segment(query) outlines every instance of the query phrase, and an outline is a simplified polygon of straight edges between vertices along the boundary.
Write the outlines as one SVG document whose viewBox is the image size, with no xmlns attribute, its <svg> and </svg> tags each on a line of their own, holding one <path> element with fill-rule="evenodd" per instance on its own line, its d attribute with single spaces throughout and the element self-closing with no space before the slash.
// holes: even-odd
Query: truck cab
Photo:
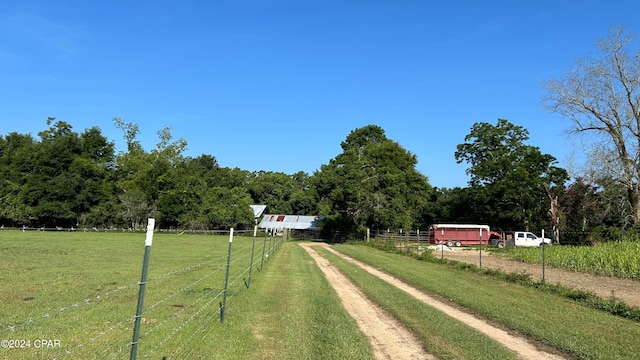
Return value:
<svg viewBox="0 0 640 360">
<path fill-rule="evenodd" d="M 514 233 L 514 245 L 517 247 L 537 247 L 541 246 L 543 242 L 547 245 L 551 245 L 551 239 L 538 237 L 534 234 L 530 232 L 524 232 L 520 231 Z"/>
</svg>

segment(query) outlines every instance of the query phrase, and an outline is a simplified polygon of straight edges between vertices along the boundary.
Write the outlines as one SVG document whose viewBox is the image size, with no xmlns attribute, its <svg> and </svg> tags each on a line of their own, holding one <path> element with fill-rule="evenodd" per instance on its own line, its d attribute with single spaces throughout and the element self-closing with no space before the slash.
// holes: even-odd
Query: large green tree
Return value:
<svg viewBox="0 0 640 360">
<path fill-rule="evenodd" d="M 3 167 L 7 169 L 4 185 L 4 199 L 9 202 L 12 220 L 17 224 L 45 226 L 61 226 L 65 227 L 78 226 L 94 207 L 108 200 L 111 195 L 108 178 L 114 155 L 114 145 L 105 138 L 96 126 L 79 134 L 72 130 L 72 126 L 66 122 L 49 118 L 46 123 L 51 127 L 37 134 L 41 137 L 39 142 L 31 141 L 29 137 L 13 135 L 7 137 L 4 142 Z"/>
<path fill-rule="evenodd" d="M 252 200 L 246 188 L 237 187 L 233 188 L 215 187 L 207 190 L 203 197 L 203 201 L 201 214 L 198 219 L 198 223 L 207 229 L 227 229 L 232 227 L 236 228 L 254 223 L 254 215 L 251 209 Z"/>
<path fill-rule="evenodd" d="M 291 203 L 291 198 L 296 188 L 296 183 L 291 177 L 284 173 L 278 172 L 273 172 L 259 171 L 251 174 L 248 184 L 248 190 L 255 204 L 260 204 L 267 205 L 268 211 L 275 214 L 293 214 Z"/>
<path fill-rule="evenodd" d="M 369 125 L 352 131 L 341 144 L 343 152 L 315 172 L 312 178 L 312 186 L 318 200 L 319 214 L 325 216 L 324 234 L 340 232 L 348 233 L 352 236 L 361 236 L 365 228 L 378 229 L 411 229 L 427 201 L 430 188 L 426 177 L 416 170 L 417 158 L 394 141 L 387 138 L 382 128 L 376 125 Z"/>
<path fill-rule="evenodd" d="M 514 230 L 532 228 L 537 229 L 549 223 L 547 213 L 550 206 L 545 191 L 545 186 L 553 194 L 560 194 L 568 177 L 567 171 L 556 166 L 557 161 L 553 156 L 541 153 L 539 148 L 524 143 L 530 138 L 527 130 L 504 119 L 499 119 L 496 125 L 483 122 L 475 123 L 463 143 L 458 145 L 455 157 L 458 163 L 466 162 L 470 165 L 466 173 L 470 175 L 468 209 L 475 214 L 475 219 L 505 230 Z"/>
<path fill-rule="evenodd" d="M 247 187 L 255 204 L 267 205 L 268 212 L 272 214 L 312 215 L 315 210 L 315 204 L 309 190 L 309 176 L 303 171 L 290 175 L 279 172 L 258 171 L 250 174 Z"/>
<path fill-rule="evenodd" d="M 28 225 L 33 218 L 30 207 L 25 202 L 22 196 L 22 189 L 26 182 L 28 174 L 32 171 L 32 164 L 33 156 L 37 145 L 35 139 L 29 134 L 24 135 L 14 132 L 0 138 L 0 178 L 0 220 L 3 225 Z"/>
<path fill-rule="evenodd" d="M 216 158 L 205 153 L 195 158 L 188 157 L 177 163 L 171 182 L 172 186 L 163 190 L 160 194 L 157 203 L 159 225 L 168 228 L 201 229 L 216 229 L 227 226 L 232 227 L 244 226 L 253 224 L 253 218 L 246 217 L 252 214 L 250 208 L 251 200 L 247 201 L 248 189 L 247 185 L 249 172 L 244 170 L 219 167 Z M 231 209 L 224 209 L 227 205 Z M 216 210 L 221 214 L 215 214 Z"/>
<path fill-rule="evenodd" d="M 434 188 L 430 193 L 429 200 L 420 217 L 418 224 L 420 229 L 427 229 L 430 225 L 438 223 L 473 223 L 482 222 L 485 220 L 476 218 L 476 214 L 470 210 L 470 204 L 473 204 L 471 188 L 453 187 L 455 188 Z"/>
<path fill-rule="evenodd" d="M 166 127 L 157 132 L 159 140 L 155 148 L 149 152 L 145 151 L 136 138 L 139 132 L 137 125 L 130 123 L 125 123 L 121 118 L 114 118 L 114 124 L 123 131 L 127 145 L 128 151 L 118 155 L 116 170 L 118 198 L 122 209 L 121 216 L 129 227 L 136 228 L 143 227 L 149 217 L 158 217 L 163 211 L 160 207 L 161 203 L 168 205 L 172 202 L 160 199 L 164 196 L 173 194 L 179 181 L 177 170 L 184 160 L 183 153 L 187 144 L 184 139 L 173 140 L 170 128 Z"/>
</svg>

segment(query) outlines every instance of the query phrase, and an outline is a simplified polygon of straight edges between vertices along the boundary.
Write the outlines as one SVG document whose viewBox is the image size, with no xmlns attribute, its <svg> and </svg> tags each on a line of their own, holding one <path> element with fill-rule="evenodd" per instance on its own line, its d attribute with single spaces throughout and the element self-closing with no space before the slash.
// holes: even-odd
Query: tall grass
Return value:
<svg viewBox="0 0 640 360">
<path fill-rule="evenodd" d="M 640 280 L 640 241 L 622 241 L 620 242 L 608 242 L 598 246 L 550 246 L 545 248 L 545 263 L 555 267 L 601 275 Z M 518 248 L 505 251 L 508 257 L 515 260 L 532 263 L 541 263 L 543 254 L 539 248 Z"/>
</svg>

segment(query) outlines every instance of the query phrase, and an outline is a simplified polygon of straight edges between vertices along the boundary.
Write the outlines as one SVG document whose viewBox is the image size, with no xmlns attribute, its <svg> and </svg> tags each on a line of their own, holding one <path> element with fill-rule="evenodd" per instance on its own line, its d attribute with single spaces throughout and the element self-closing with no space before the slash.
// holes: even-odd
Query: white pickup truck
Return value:
<svg viewBox="0 0 640 360">
<path fill-rule="evenodd" d="M 552 240 L 547 238 L 541 238 L 530 232 L 523 232 L 514 232 L 514 245 L 517 247 L 537 247 L 541 246 L 543 242 L 547 245 L 551 245 Z"/>
<path fill-rule="evenodd" d="M 504 233 L 500 236 L 492 236 L 489 240 L 489 244 L 495 246 L 499 248 L 503 248 L 507 246 L 512 247 L 512 246 L 519 247 L 540 247 L 543 243 L 546 245 L 552 245 L 552 240 L 548 238 L 544 238 L 538 237 L 531 232 L 521 231 L 516 231 L 516 232 L 504 234 Z"/>
</svg>

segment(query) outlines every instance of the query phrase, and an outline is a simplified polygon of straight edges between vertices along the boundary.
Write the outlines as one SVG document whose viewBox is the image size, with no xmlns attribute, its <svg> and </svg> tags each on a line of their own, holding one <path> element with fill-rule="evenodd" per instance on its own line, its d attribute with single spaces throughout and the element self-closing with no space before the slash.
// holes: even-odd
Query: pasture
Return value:
<svg viewBox="0 0 640 360">
<path fill-rule="evenodd" d="M 253 237 L 236 233 L 231 250 L 225 320 L 221 323 L 220 314 L 227 267 L 229 235 L 200 235 L 155 233 L 151 250 L 137 355 L 137 359 L 317 359 L 372 359 L 370 344 L 344 308 L 317 266 L 295 242 L 283 243 L 281 238 Z M 0 348 L 0 359 L 129 359 L 145 244 L 145 233 L 89 232 L 48 232 L 0 230 L 0 278 L 2 285 L 0 296 L 0 338 L 11 341 L 10 346 Z"/>
<path fill-rule="evenodd" d="M 12 342 L 0 350 L 0 359 L 50 359 L 54 358 L 87 359 L 129 358 L 144 251 L 145 233 L 0 231 L 0 279 L 2 286 L 0 297 L 0 338 Z M 184 353 L 202 349 L 201 337 L 216 327 L 221 328 L 220 308 L 223 298 L 230 236 L 184 235 L 155 233 L 151 249 L 138 350 L 139 358 L 170 356 L 183 357 Z M 255 276 L 268 265 L 269 254 L 274 255 L 277 245 L 275 240 L 235 235 L 229 270 L 227 297 L 227 309 L 231 309 L 239 298 L 248 294 L 249 276 Z M 42 339 L 54 341 L 51 346 L 41 346 Z"/>
</svg>

